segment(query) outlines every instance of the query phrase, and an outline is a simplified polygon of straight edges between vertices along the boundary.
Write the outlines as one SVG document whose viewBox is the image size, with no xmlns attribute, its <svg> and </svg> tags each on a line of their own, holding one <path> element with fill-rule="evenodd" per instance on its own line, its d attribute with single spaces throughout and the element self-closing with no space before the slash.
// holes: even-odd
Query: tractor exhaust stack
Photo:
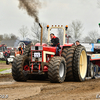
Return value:
<svg viewBox="0 0 100 100">
<path fill-rule="evenodd" d="M 39 22 L 39 26 L 41 27 L 41 36 L 40 45 L 42 45 L 42 41 L 43 33 L 43 28 L 41 24 Z"/>
</svg>

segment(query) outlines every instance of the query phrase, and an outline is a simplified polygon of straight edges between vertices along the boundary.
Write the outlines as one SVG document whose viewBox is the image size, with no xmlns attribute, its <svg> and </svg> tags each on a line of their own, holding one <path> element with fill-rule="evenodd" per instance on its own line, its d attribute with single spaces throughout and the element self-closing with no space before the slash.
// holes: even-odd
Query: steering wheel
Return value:
<svg viewBox="0 0 100 100">
<path fill-rule="evenodd" d="M 47 45 L 51 46 L 51 41 L 50 41 L 46 43 L 49 44 Z"/>
</svg>

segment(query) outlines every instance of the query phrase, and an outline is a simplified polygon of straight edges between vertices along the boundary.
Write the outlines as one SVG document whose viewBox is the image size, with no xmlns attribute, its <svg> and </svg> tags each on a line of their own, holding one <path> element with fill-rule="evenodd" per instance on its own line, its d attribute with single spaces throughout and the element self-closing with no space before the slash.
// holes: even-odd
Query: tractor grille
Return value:
<svg viewBox="0 0 100 100">
<path fill-rule="evenodd" d="M 40 57 L 42 57 L 42 52 L 38 51 L 32 51 L 32 57 L 39 58 L 35 56 L 35 52 L 37 55 L 38 57 L 40 52 Z"/>
<path fill-rule="evenodd" d="M 43 46 L 31 46 L 31 50 L 43 50 Z"/>
<path fill-rule="evenodd" d="M 32 61 L 36 61 L 34 60 L 38 59 L 38 61 L 42 61 L 42 51 L 32 51 Z"/>
</svg>

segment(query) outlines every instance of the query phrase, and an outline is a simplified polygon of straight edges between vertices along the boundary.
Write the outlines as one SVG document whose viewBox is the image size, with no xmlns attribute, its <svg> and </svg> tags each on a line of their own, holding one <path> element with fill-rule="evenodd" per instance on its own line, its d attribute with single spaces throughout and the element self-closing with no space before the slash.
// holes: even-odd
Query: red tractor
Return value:
<svg viewBox="0 0 100 100">
<path fill-rule="evenodd" d="M 0 60 L 6 60 L 7 56 L 11 56 L 10 55 L 10 51 L 5 44 L 1 44 L 0 47 Z M 7 51 L 7 55 L 6 54 Z"/>
<path fill-rule="evenodd" d="M 66 25 L 65 29 L 63 26 L 52 26 L 50 29 L 48 25 L 47 24 L 48 34 L 48 43 L 50 40 L 50 33 L 51 29 L 56 28 L 60 28 L 64 30 L 64 33 L 62 33 L 63 39 L 63 45 L 60 45 L 61 49 L 59 50 L 59 54 L 60 55 L 56 56 L 56 51 L 57 47 L 53 47 L 48 45 L 49 44 L 42 43 L 43 27 L 39 24 L 41 28 L 41 43 L 38 43 L 34 45 L 31 44 L 27 45 L 22 56 L 21 54 L 19 57 L 15 57 L 12 66 L 12 75 L 14 79 L 14 80 L 19 81 L 27 81 L 29 78 L 29 76 L 33 76 L 31 77 L 37 76 L 35 77 L 43 75 L 47 76 L 50 81 L 50 82 L 54 82 L 61 83 L 67 80 L 67 81 L 69 80 L 80 81 L 84 81 L 86 77 L 87 71 L 87 56 L 86 51 L 84 46 L 76 46 L 73 44 L 65 43 L 65 34 L 67 30 L 68 26 Z"/>
</svg>

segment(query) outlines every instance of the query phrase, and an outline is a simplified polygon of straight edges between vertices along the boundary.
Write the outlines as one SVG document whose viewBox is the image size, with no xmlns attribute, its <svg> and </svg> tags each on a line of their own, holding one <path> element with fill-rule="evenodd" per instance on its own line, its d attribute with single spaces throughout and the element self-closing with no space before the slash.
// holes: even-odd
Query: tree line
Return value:
<svg viewBox="0 0 100 100">
<path fill-rule="evenodd" d="M 82 22 L 78 20 L 75 20 L 71 22 L 68 26 L 69 26 L 67 31 L 66 34 L 71 36 L 70 41 L 71 42 L 76 42 L 74 41 L 78 40 L 85 43 L 96 43 L 98 38 L 99 38 L 100 35 L 99 34 L 97 30 L 92 30 L 92 28 L 89 32 L 85 33 L 84 32 L 85 29 L 83 24 Z M 40 42 L 40 34 L 41 30 L 38 24 L 34 22 L 32 27 L 31 28 L 31 38 L 32 36 L 35 43 L 37 42 Z M 23 38 L 24 39 L 29 34 L 28 31 L 29 31 L 27 27 L 26 26 L 22 26 L 22 27 L 19 31 L 19 32 Z M 43 42 L 46 42 L 47 40 L 47 30 L 46 25 L 47 24 L 43 23 L 42 24 L 44 30 L 43 31 Z M 63 31 L 62 29 L 58 29 L 58 33 L 57 36 L 60 37 L 60 41 L 62 44 L 63 40 L 63 34 L 62 36 Z M 97 0 L 98 7 L 100 8 L 100 0 Z"/>
<path fill-rule="evenodd" d="M 18 39 L 18 37 L 14 34 L 13 33 L 9 34 L 5 33 L 6 34 L 0 35 L 0 41 L 5 40 L 9 40 Z"/>
<path fill-rule="evenodd" d="M 98 31 L 94 30 L 88 31 L 90 32 L 84 33 L 84 29 L 85 30 L 83 23 L 82 22 L 78 20 L 75 20 L 71 22 L 68 26 L 69 26 L 67 31 L 66 34 L 71 36 L 70 41 L 71 42 L 76 42 L 74 41 L 78 40 L 82 42 L 89 43 L 96 43 L 98 38 L 99 38 L 100 34 L 99 36 Z M 41 29 L 39 25 L 35 22 L 34 22 L 31 28 L 31 32 L 28 30 L 30 29 L 26 28 L 28 27 L 23 25 L 19 30 L 19 34 L 20 34 L 22 38 L 21 40 L 25 40 L 29 34 L 29 36 L 31 36 L 32 41 L 35 43 L 40 42 Z M 19 39 L 19 37 L 12 33 L 11 34 L 7 34 L 5 33 L 4 35 L 0 35 L 0 41 L 4 40 Z M 48 36 L 47 27 L 45 26 L 48 26 L 44 23 L 41 23 L 43 27 L 43 42 L 46 43 L 47 41 Z M 57 35 L 59 38 L 60 36 L 60 43 L 64 42 L 63 41 L 63 31 L 62 29 L 58 29 L 57 32 L 56 36 Z"/>
<path fill-rule="evenodd" d="M 96 43 L 98 38 L 99 38 L 100 35 L 99 34 L 97 30 L 92 30 L 92 29 L 88 32 L 85 33 L 84 30 L 85 30 L 84 26 L 82 22 L 78 20 L 74 20 L 76 21 L 72 21 L 72 22 L 69 26 L 69 28 L 67 32 L 67 34 L 71 36 L 72 41 L 74 41 L 78 40 L 82 42 L 89 43 Z"/>
</svg>

